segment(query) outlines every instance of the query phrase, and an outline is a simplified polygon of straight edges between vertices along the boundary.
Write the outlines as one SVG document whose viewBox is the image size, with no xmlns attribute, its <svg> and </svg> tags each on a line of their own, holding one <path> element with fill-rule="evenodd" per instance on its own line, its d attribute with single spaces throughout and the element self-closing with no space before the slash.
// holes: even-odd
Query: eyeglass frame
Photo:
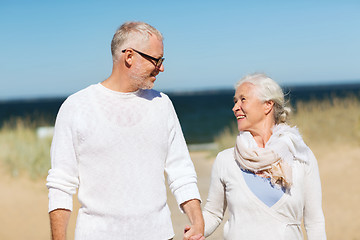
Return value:
<svg viewBox="0 0 360 240">
<path fill-rule="evenodd" d="M 128 48 L 136 52 L 140 55 L 145 58 L 148 58 L 154 61 L 155 61 L 155 66 L 156 68 L 160 68 L 163 63 L 165 59 L 165 58 L 162 57 L 158 58 L 153 57 L 137 50 L 132 48 Z M 120 52 L 125 53 L 127 49 L 125 49 Z"/>
</svg>

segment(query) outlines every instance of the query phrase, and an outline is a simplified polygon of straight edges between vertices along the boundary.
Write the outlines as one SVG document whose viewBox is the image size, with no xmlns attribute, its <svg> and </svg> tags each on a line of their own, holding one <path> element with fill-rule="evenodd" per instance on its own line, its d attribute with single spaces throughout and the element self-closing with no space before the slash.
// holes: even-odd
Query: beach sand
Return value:
<svg viewBox="0 0 360 240">
<path fill-rule="evenodd" d="M 323 190 L 323 207 L 326 220 L 326 226 L 327 236 L 329 240 L 360 240 L 360 179 L 358 175 L 360 172 L 360 147 L 328 145 L 324 146 L 311 146 L 318 159 Z M 9 175 L 4 168 L 1 168 L 0 175 L 0 187 L 1 191 L 0 202 L 1 213 L 0 216 L 0 239 L 7 240 L 40 239 L 50 239 L 49 220 L 47 210 L 48 203 L 47 194 L 47 190 L 45 186 L 45 179 L 33 181 L 26 177 L 20 177 L 14 178 Z M 198 184 L 204 205 L 206 200 L 210 177 L 211 167 L 215 157 L 208 152 L 202 151 L 191 153 L 192 158 L 198 174 Z M 174 239 L 182 239 L 182 233 L 184 225 L 188 223 L 186 215 L 181 214 L 173 196 L 169 192 L 168 197 L 168 203 L 171 210 L 174 229 L 176 235 Z M 71 217 L 68 232 L 68 239 L 73 239 L 76 219 L 76 215 L 75 211 L 80 207 L 75 199 L 74 212 Z M 212 236 L 206 239 L 222 239 L 222 224 Z"/>
</svg>

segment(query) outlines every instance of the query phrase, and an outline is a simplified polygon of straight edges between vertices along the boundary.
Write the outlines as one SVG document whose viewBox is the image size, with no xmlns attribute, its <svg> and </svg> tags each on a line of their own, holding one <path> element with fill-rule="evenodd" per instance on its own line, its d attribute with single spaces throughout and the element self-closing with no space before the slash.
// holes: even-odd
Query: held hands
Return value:
<svg viewBox="0 0 360 240">
<path fill-rule="evenodd" d="M 203 232 L 203 228 L 202 227 L 192 226 L 191 227 L 187 225 L 186 225 L 184 229 L 184 240 L 205 240 L 205 238 L 201 232 Z"/>
<path fill-rule="evenodd" d="M 204 221 L 200 205 L 200 201 L 197 199 L 192 199 L 181 204 L 181 206 L 188 217 L 190 221 L 191 225 L 192 226 L 186 226 L 184 230 L 184 233 L 183 240 L 204 240 L 205 238 L 203 237 L 204 231 Z"/>
</svg>

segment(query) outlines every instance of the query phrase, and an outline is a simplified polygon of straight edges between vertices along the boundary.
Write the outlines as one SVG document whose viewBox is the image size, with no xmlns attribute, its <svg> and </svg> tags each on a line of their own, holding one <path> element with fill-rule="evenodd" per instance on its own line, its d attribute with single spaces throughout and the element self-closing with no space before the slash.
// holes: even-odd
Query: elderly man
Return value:
<svg viewBox="0 0 360 240">
<path fill-rule="evenodd" d="M 184 239 L 197 238 L 203 239 L 204 225 L 200 207 L 200 197 L 197 187 L 197 177 L 186 146 L 179 122 L 171 102 L 165 94 L 152 90 L 157 74 L 164 71 L 163 60 L 163 39 L 160 32 L 148 24 L 141 22 L 126 22 L 118 29 L 113 38 L 111 45 L 113 60 L 112 74 L 105 81 L 90 86 L 70 96 L 62 105 L 57 117 L 51 151 L 51 160 L 52 166 L 47 179 L 47 186 L 49 190 L 49 212 L 53 240 L 66 239 L 66 231 L 72 208 L 72 196 L 78 188 L 78 198 L 81 205 L 78 215 L 75 236 L 75 240 L 124 239 L 136 239 L 167 240 L 174 237 L 167 200 L 164 172 L 167 173 L 169 186 L 177 201 L 181 210 L 186 213 L 191 223 L 190 230 L 184 234 Z"/>
</svg>

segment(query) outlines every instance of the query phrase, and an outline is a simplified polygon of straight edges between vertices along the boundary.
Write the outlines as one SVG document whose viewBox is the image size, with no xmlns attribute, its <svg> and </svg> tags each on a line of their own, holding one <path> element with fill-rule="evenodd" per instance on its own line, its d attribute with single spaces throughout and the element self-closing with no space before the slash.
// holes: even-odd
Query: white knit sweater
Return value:
<svg viewBox="0 0 360 240">
<path fill-rule="evenodd" d="M 300 161 L 294 161 L 292 168 L 293 170 L 293 184 L 289 193 L 285 193 L 279 201 L 270 207 L 257 198 L 255 194 L 248 187 L 243 177 L 240 167 L 234 157 L 234 148 L 230 148 L 219 153 L 214 163 L 212 172 L 211 181 L 207 202 L 203 211 L 205 223 L 205 236 L 209 236 L 219 225 L 223 219 L 226 208 L 229 208 L 229 219 L 224 226 L 224 239 L 231 240 L 257 240 L 261 239 L 274 240 L 298 240 L 303 239 L 300 224 L 304 220 L 307 236 L 309 240 L 322 240 L 326 239 L 324 218 L 322 208 L 321 187 L 317 162 L 310 149 L 308 149 L 308 164 Z"/>
<path fill-rule="evenodd" d="M 170 213 L 167 202 L 164 170 L 167 174 L 169 187 L 179 204 L 191 199 L 201 199 L 196 185 L 197 181 L 196 174 L 188 152 L 181 128 L 172 104 L 167 96 L 154 90 L 141 90 L 131 93 L 121 93 L 109 90 L 99 83 L 91 86 L 69 97 L 60 108 L 56 121 L 55 130 L 51 151 L 51 162 L 52 166 L 47 179 L 47 186 L 49 190 L 49 212 L 59 208 L 72 210 L 72 196 L 78 187 L 78 198 L 81 205 L 78 216 L 76 228 L 75 239 L 79 240 L 84 239 L 90 240 L 107 239 L 168 239 L 174 236 L 170 217 Z"/>
</svg>

